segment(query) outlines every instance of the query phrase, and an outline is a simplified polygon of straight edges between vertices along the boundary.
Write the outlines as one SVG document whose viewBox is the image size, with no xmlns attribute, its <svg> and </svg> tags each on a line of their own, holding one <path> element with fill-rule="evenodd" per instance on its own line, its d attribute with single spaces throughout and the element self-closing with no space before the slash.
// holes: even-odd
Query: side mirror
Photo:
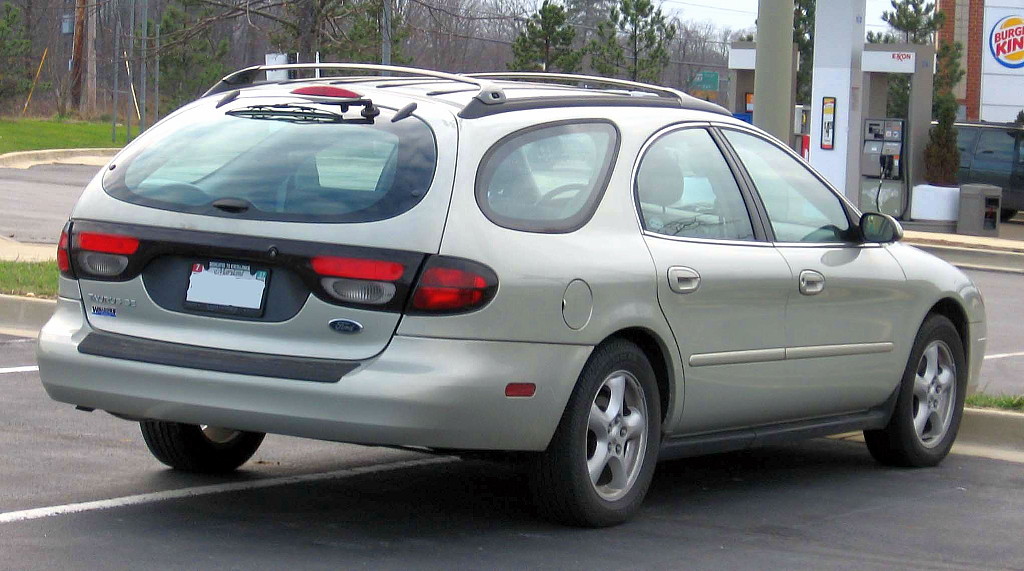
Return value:
<svg viewBox="0 0 1024 571">
<path fill-rule="evenodd" d="M 902 226 L 891 216 L 884 214 L 872 212 L 868 212 L 863 214 L 860 220 L 859 227 L 864 241 L 871 243 L 889 243 L 901 240 L 904 234 Z"/>
</svg>

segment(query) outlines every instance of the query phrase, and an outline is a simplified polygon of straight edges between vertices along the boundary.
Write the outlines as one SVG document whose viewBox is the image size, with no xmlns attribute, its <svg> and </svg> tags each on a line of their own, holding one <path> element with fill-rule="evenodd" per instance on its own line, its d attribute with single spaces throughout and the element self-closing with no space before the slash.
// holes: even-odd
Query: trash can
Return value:
<svg viewBox="0 0 1024 571">
<path fill-rule="evenodd" d="M 977 236 L 998 237 L 1000 218 L 1002 189 L 996 186 L 984 184 L 965 184 L 960 188 L 959 203 L 959 213 L 957 223 L 957 233 Z"/>
</svg>

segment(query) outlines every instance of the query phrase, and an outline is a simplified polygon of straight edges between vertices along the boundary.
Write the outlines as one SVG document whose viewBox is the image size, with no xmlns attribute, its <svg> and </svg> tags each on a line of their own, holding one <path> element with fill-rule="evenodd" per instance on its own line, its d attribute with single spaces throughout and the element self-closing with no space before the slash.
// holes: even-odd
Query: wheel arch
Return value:
<svg viewBox="0 0 1024 571">
<path fill-rule="evenodd" d="M 661 409 L 661 419 L 663 423 L 670 413 L 670 408 L 673 404 L 676 391 L 672 390 L 675 384 L 670 349 L 656 333 L 646 328 L 640 327 L 627 327 L 614 332 L 603 340 L 602 344 L 614 338 L 624 339 L 635 344 L 643 351 L 654 370 L 659 393 L 659 397 Z"/>
<path fill-rule="evenodd" d="M 966 311 L 960 302 L 950 297 L 946 297 L 941 299 L 931 306 L 925 317 L 934 314 L 941 315 L 947 318 L 952 322 L 960 337 L 964 350 L 964 356 L 967 363 L 971 363 L 970 356 L 971 345 L 970 340 L 970 322 Z"/>
</svg>

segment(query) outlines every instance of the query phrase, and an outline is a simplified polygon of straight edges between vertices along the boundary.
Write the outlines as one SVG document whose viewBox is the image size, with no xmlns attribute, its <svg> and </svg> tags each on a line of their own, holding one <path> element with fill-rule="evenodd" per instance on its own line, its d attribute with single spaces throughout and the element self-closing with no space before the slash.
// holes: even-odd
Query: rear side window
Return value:
<svg viewBox="0 0 1024 571">
<path fill-rule="evenodd" d="M 648 231 L 669 236 L 734 240 L 753 240 L 754 236 L 749 216 L 739 188 L 726 161 L 708 132 L 703 129 L 683 129 L 665 135 L 652 144 L 641 161 L 636 180 L 636 189 L 643 226 Z"/>
<path fill-rule="evenodd" d="M 393 112 L 384 108 L 373 121 L 361 120 L 356 108 L 338 118 L 338 106 L 271 108 L 249 105 L 227 110 L 194 109 L 164 124 L 138 141 L 103 179 L 104 190 L 120 200 L 173 211 L 239 218 L 307 222 L 367 222 L 395 217 L 419 203 L 430 187 L 436 163 L 436 147 L 432 130 L 420 119 L 410 116 L 392 124 Z M 222 199 L 232 199 L 233 212 L 227 212 L 215 206 Z"/>
<path fill-rule="evenodd" d="M 476 180 L 476 198 L 481 209 L 490 220 L 503 227 L 523 231 L 556 233 L 573 231 L 581 227 L 592 215 L 607 185 L 618 147 L 618 132 L 610 122 L 588 122 L 556 123 L 529 128 L 512 134 L 499 141 L 483 158 Z"/>
<path fill-rule="evenodd" d="M 979 159 L 992 162 L 994 167 L 985 170 L 1009 172 L 1015 156 L 1015 134 L 1012 130 L 996 129 L 982 129 L 976 153 Z"/>
</svg>

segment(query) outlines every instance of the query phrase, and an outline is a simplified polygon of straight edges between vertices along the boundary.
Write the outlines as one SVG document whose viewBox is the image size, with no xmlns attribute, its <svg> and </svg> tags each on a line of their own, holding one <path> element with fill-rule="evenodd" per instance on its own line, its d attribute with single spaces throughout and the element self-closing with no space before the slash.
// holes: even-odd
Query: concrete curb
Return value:
<svg viewBox="0 0 1024 571">
<path fill-rule="evenodd" d="M 953 450 L 956 453 L 1016 462 L 1024 462 L 1024 414 L 992 409 L 966 408 L 957 440 Z M 6 295 L 0 295 L 0 332 L 34 338 L 53 312 L 56 301 Z M 861 440 L 860 433 L 839 436 L 844 439 Z"/>
<path fill-rule="evenodd" d="M 1024 274 L 1024 253 L 1007 250 L 1002 250 L 974 247 L 951 246 L 928 242 L 904 240 L 907 244 L 917 247 L 961 268 Z"/>
<path fill-rule="evenodd" d="M 53 313 L 56 304 L 54 300 L 32 298 L 20 296 L 0 295 L 0 332 L 16 335 L 31 337 L 36 337 L 39 331 Z"/>
<path fill-rule="evenodd" d="M 1019 462 L 1024 462 L 1024 414 L 1008 411 L 989 409 L 966 408 L 953 452 Z"/>
<path fill-rule="evenodd" d="M 35 165 L 57 163 L 94 165 L 99 167 L 107 163 L 121 148 L 79 148 L 77 149 L 55 149 L 15 152 L 0 154 L 0 167 L 7 168 L 28 168 Z"/>
</svg>

